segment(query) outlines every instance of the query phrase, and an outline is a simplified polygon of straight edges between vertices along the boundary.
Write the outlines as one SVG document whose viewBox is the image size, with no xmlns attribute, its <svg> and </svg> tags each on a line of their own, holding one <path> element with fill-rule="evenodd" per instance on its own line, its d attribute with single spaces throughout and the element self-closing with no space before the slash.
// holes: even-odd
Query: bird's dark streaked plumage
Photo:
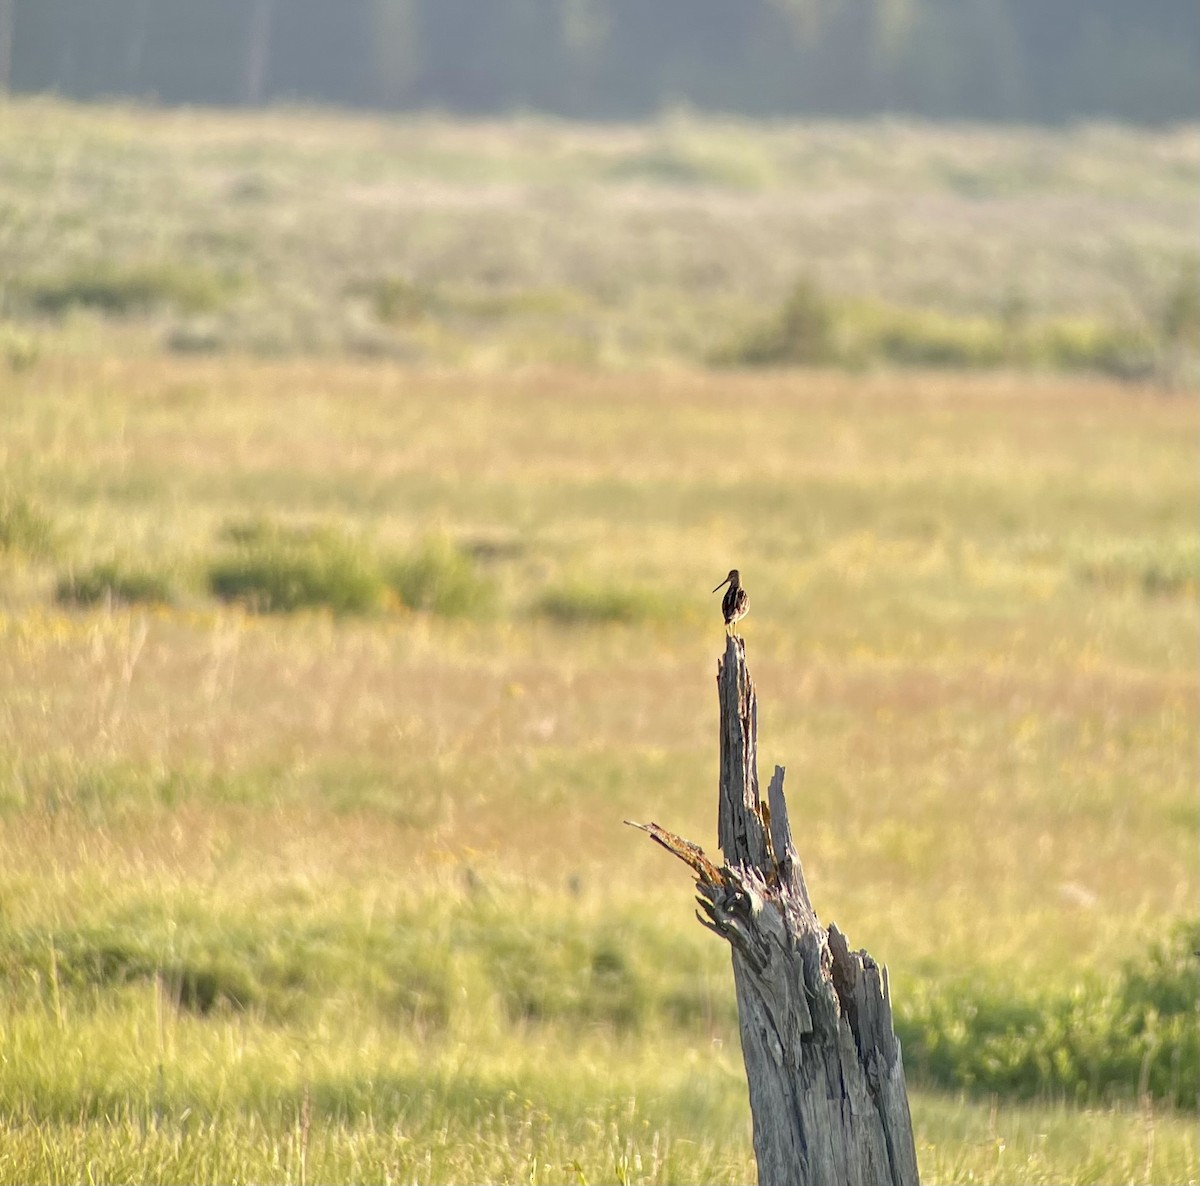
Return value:
<svg viewBox="0 0 1200 1186">
<path fill-rule="evenodd" d="M 748 613 L 748 596 L 745 588 L 741 586 L 739 571 L 733 568 L 728 575 L 712 592 L 715 592 L 725 585 L 729 586 L 723 598 L 722 610 L 727 629 Z"/>
</svg>

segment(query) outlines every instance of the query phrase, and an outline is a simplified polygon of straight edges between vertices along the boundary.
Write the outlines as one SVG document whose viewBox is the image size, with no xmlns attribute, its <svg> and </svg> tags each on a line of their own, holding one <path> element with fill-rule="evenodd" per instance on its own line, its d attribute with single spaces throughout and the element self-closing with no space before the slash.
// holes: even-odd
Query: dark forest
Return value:
<svg viewBox="0 0 1200 1186">
<path fill-rule="evenodd" d="M 1200 7 L 1191 0 L 1052 0 L 592 0 L 115 0 L 0 0 L 0 87 L 17 92 L 53 92 L 80 99 L 127 97 L 170 104 L 328 103 L 343 106 L 497 115 L 534 111 L 581 119 L 631 119 L 678 107 L 751 116 L 864 116 L 890 112 L 931 118 L 1044 123 L 1097 119 L 1160 123 L 1192 119 L 1200 98 Z"/>
</svg>

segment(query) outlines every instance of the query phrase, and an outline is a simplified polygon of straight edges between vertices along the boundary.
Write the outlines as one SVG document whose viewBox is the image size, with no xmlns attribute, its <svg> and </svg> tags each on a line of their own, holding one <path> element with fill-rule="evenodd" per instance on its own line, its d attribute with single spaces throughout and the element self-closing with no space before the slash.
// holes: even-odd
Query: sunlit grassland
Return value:
<svg viewBox="0 0 1200 1186">
<path fill-rule="evenodd" d="M 0 106 L 0 312 L 21 327 L 0 349 L 22 360 L 45 338 L 87 351 L 123 326 L 126 348 L 278 355 L 336 353 L 492 368 L 532 361 L 614 366 L 739 354 L 800 279 L 856 304 L 849 328 L 860 338 L 887 309 L 903 310 L 896 332 L 948 337 L 970 357 L 991 328 L 1061 319 L 1057 337 L 1084 343 L 1111 333 L 1160 336 L 1168 305 L 1195 277 L 1196 128 L 1155 131 L 1099 126 L 1047 130 L 922 125 L 897 121 L 758 124 L 676 115 L 647 126 L 582 126 L 535 118 L 473 124 L 439 117 L 393 118 L 284 110 L 237 114 L 20 100 Z"/>
<path fill-rule="evenodd" d="M 46 356 L 2 380 L 0 453 L 6 496 L 46 522 L 46 549 L 16 544 L 4 552 L 0 631 L 0 1110 L 7 1122 L 0 1178 L 191 1180 L 746 1180 L 754 1169 L 726 951 L 693 921 L 685 873 L 620 821 L 649 818 L 715 847 L 715 663 L 723 642 L 712 586 L 736 563 L 753 597 L 744 632 L 760 698 L 760 761 L 786 764 L 796 835 L 818 911 L 887 963 L 902 1024 L 930 999 L 967 1010 L 982 996 L 1088 1000 L 1196 908 L 1196 407 L 1128 385 L 946 376 L 600 374 L 548 367 L 502 374 L 418 371 L 384 363 Z M 1192 1122 L 1157 1101 L 1138 1105 L 1138 1071 L 1089 1085 L 1088 1112 L 1055 1098 L 1023 1103 L 914 1080 L 913 1111 L 927 1181 L 1185 1181 L 1200 1177 Z M 431 537 L 462 546 L 495 591 L 487 607 L 458 620 L 410 610 L 386 595 L 370 613 L 267 615 L 217 601 L 205 581 L 233 523 L 333 528 L 365 557 L 396 555 Z M 148 566 L 176 590 L 170 605 L 71 608 L 54 600 L 63 574 L 119 559 Z M 633 607 L 622 621 L 562 621 L 543 599 L 556 588 Z"/>
<path fill-rule="evenodd" d="M 26 1018 L 6 1028 L 5 1040 L 68 1096 L 46 1121 L 45 1084 L 31 1074 L 6 1135 L 5 1168 L 34 1167 L 42 1180 L 73 1181 L 91 1171 L 110 1180 L 221 1181 L 240 1174 L 275 1181 L 743 1181 L 754 1174 L 747 1141 L 742 1071 L 736 1049 L 584 1038 L 474 1034 L 500 1045 L 500 1058 L 462 1042 L 416 1047 L 402 1030 L 342 1022 L 282 1034 L 229 1018 L 198 1020 L 162 1015 L 162 1005 L 145 994 L 76 1019 L 66 1016 L 67 1040 L 42 1018 Z M 1194 1182 L 1196 1136 L 1189 1121 L 1133 1111 L 1080 1112 L 1053 1104 L 1033 1108 L 917 1094 L 913 1101 L 925 1182 Z"/>
</svg>

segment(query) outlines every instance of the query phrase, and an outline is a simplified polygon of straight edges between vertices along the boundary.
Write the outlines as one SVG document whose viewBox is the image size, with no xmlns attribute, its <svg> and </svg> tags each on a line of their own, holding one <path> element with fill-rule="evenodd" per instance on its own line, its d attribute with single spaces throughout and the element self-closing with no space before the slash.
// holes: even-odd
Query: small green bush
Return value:
<svg viewBox="0 0 1200 1186">
<path fill-rule="evenodd" d="M 324 528 L 302 529 L 288 528 L 262 521 L 230 525 L 224 534 L 233 547 L 229 554 L 213 563 L 208 572 L 209 590 L 222 600 L 239 602 L 258 612 L 272 613 L 324 607 L 340 614 L 369 613 L 380 607 L 385 585 L 375 556 L 336 530 Z"/>
<path fill-rule="evenodd" d="M 6 494 L 0 496 L 0 553 L 37 558 L 52 556 L 58 548 L 58 533 L 52 520 L 25 496 Z"/>
<path fill-rule="evenodd" d="M 61 603 L 88 606 L 103 602 L 111 604 L 129 604 L 138 603 L 169 604 L 175 599 L 171 582 L 165 575 L 143 568 L 128 569 L 109 561 L 77 573 L 69 573 L 58 580 L 55 598 Z"/>
<path fill-rule="evenodd" d="M 1171 386 L 1196 386 L 1200 376 L 1200 276 L 1200 261 L 1194 258 L 1185 262 L 1174 285 L 1166 294 L 1157 318 L 1161 346 L 1159 363 L 1160 379 Z"/>
<path fill-rule="evenodd" d="M 0 324 L 0 355 L 4 360 L 10 372 L 16 375 L 33 367 L 41 358 L 41 348 L 39 342 L 31 335 L 11 325 Z"/>
<path fill-rule="evenodd" d="M 1020 298 L 1010 297 L 993 316 L 953 314 L 929 309 L 905 308 L 876 301 L 834 299 L 804 279 L 795 285 L 777 312 L 736 341 L 726 344 L 713 359 L 717 364 L 744 366 L 832 365 L 856 368 L 881 362 L 902 367 L 969 369 L 1011 366 L 1100 373 L 1127 380 L 1145 379 L 1160 369 L 1171 342 L 1187 336 L 1192 316 L 1187 296 L 1177 296 L 1164 316 L 1163 341 L 1156 344 L 1151 333 L 1135 326 L 1081 318 L 1060 318 L 1034 322 Z"/>
<path fill-rule="evenodd" d="M 1075 564 L 1076 575 L 1084 582 L 1111 590 L 1136 590 L 1148 596 L 1193 596 L 1200 585 L 1200 550 L 1194 540 L 1184 538 L 1176 541 L 1111 543 L 1099 550 L 1088 550 Z"/>
<path fill-rule="evenodd" d="M 1135 327 L 1102 322 L 1094 319 L 1064 318 L 1046 322 L 1031 328 L 1029 334 L 1028 357 L 1033 364 L 1056 370 L 1093 372 L 1127 380 L 1143 379 L 1153 374 L 1159 363 L 1159 352 L 1150 334 Z"/>
<path fill-rule="evenodd" d="M 563 624 L 610 623 L 629 623 L 659 619 L 665 615 L 666 608 L 660 596 L 652 590 L 604 584 L 596 585 L 576 582 L 548 590 L 536 601 L 535 609 L 539 614 Z"/>
<path fill-rule="evenodd" d="M 1200 939 L 1200 924 L 1182 922 L 1136 959 L 1129 961 L 1112 982 L 1090 981 L 1069 994 L 1049 996 L 970 984 L 939 983 L 928 990 L 900 996 L 895 1028 L 903 1041 L 906 1070 L 913 1079 L 941 1086 L 1026 1097 L 1050 1094 L 1070 1097 L 1081 1103 L 1106 1103 L 1145 1095 L 1176 1107 L 1193 1107 L 1200 1089 L 1200 982 L 1196 955 Z"/>
<path fill-rule="evenodd" d="M 266 518 L 241 519 L 226 523 L 219 531 L 219 538 L 224 542 L 243 547 L 271 546 L 291 542 L 299 542 L 305 540 L 312 532 L 308 529 L 286 526 Z"/>
<path fill-rule="evenodd" d="M 1200 262 L 1193 258 L 1182 266 L 1176 281 L 1165 297 L 1159 317 L 1161 333 L 1167 346 L 1184 348 L 1193 352 L 1200 350 Z"/>
<path fill-rule="evenodd" d="M 137 314 L 165 305 L 190 313 L 210 312 L 224 304 L 231 288 L 229 280 L 210 271 L 177 263 L 123 265 L 98 261 L 80 265 L 53 275 L 31 278 L 17 285 L 18 294 L 37 312 L 58 316 L 74 307 L 92 308 L 114 316 Z"/>
<path fill-rule="evenodd" d="M 879 306 L 869 321 L 869 329 L 862 347 L 868 357 L 903 366 L 964 369 L 997 366 L 1010 360 L 1003 323 L 981 317 L 956 317 L 933 311 L 904 309 Z"/>
<path fill-rule="evenodd" d="M 492 583 L 479 573 L 471 557 L 445 538 L 431 537 L 422 542 L 409 554 L 392 562 L 388 567 L 387 580 L 402 604 L 413 610 L 435 613 L 446 617 L 464 617 L 477 615 L 487 611 L 494 604 L 495 592 Z"/>
<path fill-rule="evenodd" d="M 166 348 L 173 353 L 188 355 L 203 355 L 219 353 L 228 347 L 229 339 L 227 329 L 207 318 L 194 322 L 189 322 L 175 327 L 166 335 L 165 342 Z"/>
<path fill-rule="evenodd" d="M 724 360 L 737 365 L 760 366 L 783 365 L 816 365 L 834 361 L 838 353 L 835 342 L 838 314 L 833 302 L 812 282 L 805 279 L 795 284 L 778 313 L 759 328 L 754 330 L 741 342 L 727 348 Z"/>
<path fill-rule="evenodd" d="M 440 303 L 437 294 L 430 288 L 403 277 L 384 277 L 354 284 L 350 290 L 352 294 L 365 296 L 378 319 L 388 325 L 407 324 L 420 320 L 436 310 Z"/>
<path fill-rule="evenodd" d="M 827 295 L 808 279 L 795 284 L 778 312 L 740 341 L 725 348 L 720 361 L 748 366 L 813 365 L 861 366 L 877 361 L 909 366 L 966 368 L 997 365 L 1008 360 L 1010 331 L 1002 319 L 954 316 L 935 311 L 903 308 L 877 302 L 837 300 Z"/>
<path fill-rule="evenodd" d="M 128 927 L 104 927 L 49 935 L 27 930 L 0 930 L 0 979 L 12 980 L 17 976 L 34 972 L 37 983 L 55 985 L 64 990 L 107 990 L 137 983 L 158 982 L 169 1000 L 183 1010 L 203 1015 L 223 1006 L 241 1010 L 255 1002 L 258 990 L 243 965 L 218 949 L 199 952 L 193 960 L 166 956 L 164 945 Z"/>
</svg>

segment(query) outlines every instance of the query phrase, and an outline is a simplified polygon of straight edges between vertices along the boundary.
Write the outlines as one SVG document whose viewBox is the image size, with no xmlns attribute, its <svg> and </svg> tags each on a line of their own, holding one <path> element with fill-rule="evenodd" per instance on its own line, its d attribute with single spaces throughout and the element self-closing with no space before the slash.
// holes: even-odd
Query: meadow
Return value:
<svg viewBox="0 0 1200 1186">
<path fill-rule="evenodd" d="M 989 316 L 1009 270 L 1001 243 L 1043 262 L 1029 317 L 1110 325 L 1169 298 L 1191 234 L 1195 131 L 740 128 L 683 120 L 643 129 L 407 122 L 281 112 L 249 116 L 22 103 L 0 108 L 7 360 L 0 385 L 0 1181 L 748 1181 L 755 1172 L 727 951 L 695 922 L 684 870 L 621 821 L 650 819 L 715 849 L 717 581 L 736 563 L 753 599 L 743 630 L 759 693 L 761 762 L 785 764 L 797 843 L 818 912 L 888 965 L 925 1182 L 1195 1182 L 1197 1066 L 1197 407 L 1163 382 L 1030 367 L 712 366 L 707 341 L 770 317 L 823 243 L 822 284 L 924 314 Z M 936 249 L 881 257 L 880 234 L 939 210 Z"/>
<path fill-rule="evenodd" d="M 532 117 L 473 123 L 432 116 L 388 120 L 309 111 L 226 114 L 113 107 L 85 108 L 27 99 L 0 109 L 0 310 L 17 325 L 8 352 L 19 359 L 36 347 L 37 328 L 47 322 L 78 344 L 109 336 L 112 320 L 139 323 L 150 346 L 180 352 L 313 353 L 492 369 L 534 363 L 613 367 L 746 360 L 977 366 L 1016 361 L 1040 369 L 1097 369 L 1124 377 L 1175 376 L 1197 340 L 1196 129 L 1188 126 L 1156 131 L 1101 125 L 1053 130 L 877 123 L 744 123 L 676 114 L 647 126 L 577 125 Z M 795 359 L 795 344 L 775 340 L 795 290 L 817 293 L 817 348 Z"/>
</svg>

